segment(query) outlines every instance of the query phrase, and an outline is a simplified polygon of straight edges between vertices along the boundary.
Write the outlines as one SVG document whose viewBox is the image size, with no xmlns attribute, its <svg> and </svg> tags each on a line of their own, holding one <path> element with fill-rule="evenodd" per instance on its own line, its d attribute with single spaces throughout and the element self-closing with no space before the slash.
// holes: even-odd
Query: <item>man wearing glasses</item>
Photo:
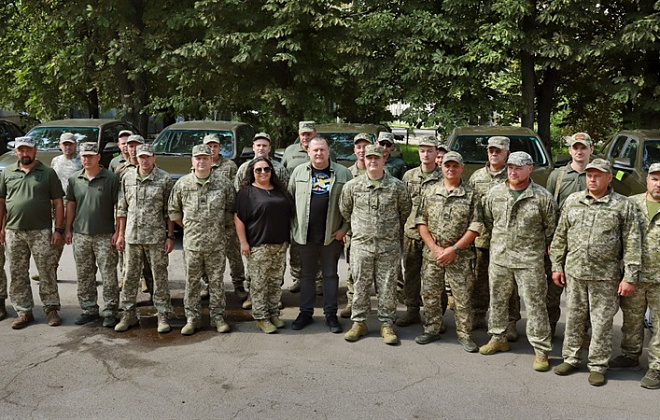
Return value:
<svg viewBox="0 0 660 420">
<path fill-rule="evenodd" d="M 391 153 L 395 147 L 393 134 L 388 132 L 380 132 L 378 139 L 378 143 L 383 149 L 383 153 L 385 160 L 385 169 L 393 176 L 401 180 L 406 172 L 407 168 L 405 162 L 399 157 L 392 156 Z"/>
</svg>

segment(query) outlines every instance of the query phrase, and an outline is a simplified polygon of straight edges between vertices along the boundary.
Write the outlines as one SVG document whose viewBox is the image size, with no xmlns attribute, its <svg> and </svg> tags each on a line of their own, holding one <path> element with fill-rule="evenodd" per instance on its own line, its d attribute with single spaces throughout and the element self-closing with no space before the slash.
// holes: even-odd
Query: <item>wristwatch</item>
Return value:
<svg viewBox="0 0 660 420">
<path fill-rule="evenodd" d="M 458 255 L 461 250 L 461 249 L 456 246 L 457 245 L 452 245 L 452 247 L 455 253 Z"/>
<path fill-rule="evenodd" d="M 62 234 L 64 234 L 65 230 L 62 228 L 55 227 L 54 230 L 56 232 Z"/>
<path fill-rule="evenodd" d="M 166 235 L 167 239 L 175 240 L 177 238 L 173 235 Z"/>
</svg>

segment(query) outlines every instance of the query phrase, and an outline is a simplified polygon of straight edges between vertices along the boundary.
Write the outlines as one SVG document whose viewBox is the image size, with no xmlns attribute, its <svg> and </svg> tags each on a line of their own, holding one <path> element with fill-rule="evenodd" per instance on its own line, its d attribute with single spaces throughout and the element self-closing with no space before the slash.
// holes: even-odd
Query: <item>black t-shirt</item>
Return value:
<svg viewBox="0 0 660 420">
<path fill-rule="evenodd" d="M 276 189 L 266 190 L 250 185 L 241 188 L 237 195 L 236 206 L 238 218 L 245 224 L 248 243 L 252 247 L 264 244 L 278 244 L 290 241 L 290 218 L 292 213 L 291 204 L 283 192 Z"/>
<path fill-rule="evenodd" d="M 331 178 L 330 165 L 324 169 L 318 170 L 312 167 L 312 192 L 310 204 L 310 213 L 307 237 L 307 243 L 324 243 L 328 207 L 329 201 Z"/>
</svg>

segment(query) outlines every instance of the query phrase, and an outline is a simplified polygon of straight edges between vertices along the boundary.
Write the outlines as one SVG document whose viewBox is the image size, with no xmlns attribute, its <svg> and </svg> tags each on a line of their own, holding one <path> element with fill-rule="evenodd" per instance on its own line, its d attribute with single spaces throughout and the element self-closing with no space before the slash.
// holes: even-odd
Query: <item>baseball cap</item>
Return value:
<svg viewBox="0 0 660 420">
<path fill-rule="evenodd" d="M 462 165 L 463 163 L 463 159 L 461 155 L 458 152 L 454 151 L 449 151 L 444 155 L 443 160 L 443 164 L 449 161 L 453 161 L 458 163 Z"/>
<path fill-rule="evenodd" d="M 118 138 L 121 137 L 130 136 L 134 134 L 132 131 L 128 130 L 121 130 L 118 134 Z"/>
<path fill-rule="evenodd" d="M 16 137 L 14 141 L 14 146 L 16 149 L 22 146 L 32 147 L 36 147 L 36 143 L 34 138 L 30 136 L 24 136 L 22 137 Z"/>
<path fill-rule="evenodd" d="M 135 134 L 131 134 L 133 135 L 130 135 L 127 141 L 127 143 L 136 142 L 142 144 L 146 143 L 145 142 L 144 139 L 141 135 Z"/>
<path fill-rule="evenodd" d="M 572 135 L 569 141 L 569 146 L 571 146 L 576 143 L 580 143 L 586 146 L 586 147 L 590 147 L 592 146 L 592 142 L 591 138 L 588 133 L 583 132 L 579 132 Z"/>
<path fill-rule="evenodd" d="M 533 165 L 533 160 L 528 153 L 521 151 L 517 151 L 519 152 L 514 152 L 509 155 L 507 163 L 511 165 L 520 166 Z M 446 154 L 445 157 L 446 160 Z"/>
<path fill-rule="evenodd" d="M 385 141 L 389 142 L 392 144 L 394 144 L 394 136 L 392 133 L 388 132 L 380 132 L 378 138 L 378 142 Z"/>
<path fill-rule="evenodd" d="M 74 134 L 69 132 L 64 132 L 66 133 L 62 133 L 59 139 L 60 142 L 63 143 L 77 143 L 76 138 Z"/>
<path fill-rule="evenodd" d="M 205 144 L 201 144 L 199 145 L 195 145 L 192 150 L 192 156 L 209 155 L 210 157 L 211 153 L 211 150 L 209 146 Z"/>
<path fill-rule="evenodd" d="M 80 150 L 79 154 L 82 156 L 87 155 L 96 155 L 99 153 L 98 150 L 98 144 L 93 142 L 85 142 L 80 145 Z"/>
<path fill-rule="evenodd" d="M 154 150 L 153 145 L 149 144 L 142 144 L 137 146 L 136 151 L 136 156 L 140 156 L 144 155 L 149 156 L 153 156 L 154 154 Z"/>
<path fill-rule="evenodd" d="M 437 148 L 438 148 L 438 142 L 435 136 L 428 135 L 426 136 L 422 136 L 419 141 L 418 144 L 420 146 L 431 146 Z"/>
<path fill-rule="evenodd" d="M 383 150 L 382 146 L 378 145 L 368 145 L 365 149 L 365 156 L 376 156 L 383 157 Z"/>
<path fill-rule="evenodd" d="M 437 148 L 438 150 L 442 150 L 446 152 L 449 152 L 449 149 L 447 145 L 443 143 L 438 143 Z"/>
<path fill-rule="evenodd" d="M 373 143 L 371 135 L 367 133 L 358 133 L 354 138 L 354 144 L 356 144 L 360 141 L 366 141 L 370 143 L 371 144 Z"/>
<path fill-rule="evenodd" d="M 269 134 L 264 132 L 261 132 L 254 135 L 253 141 L 255 141 L 259 139 L 264 139 L 270 142 L 271 142 L 271 138 Z"/>
<path fill-rule="evenodd" d="M 493 136 L 488 139 L 488 148 L 493 147 L 494 147 L 501 150 L 510 150 L 510 140 L 508 137 L 502 136 Z"/>
<path fill-rule="evenodd" d="M 660 172 L 660 163 L 658 162 L 651 164 L 648 171 L 649 174 L 655 172 Z"/>
<path fill-rule="evenodd" d="M 612 173 L 611 169 L 611 165 L 610 162 L 604 159 L 596 158 L 598 159 L 595 159 L 586 166 L 585 170 L 594 169 L 596 169 L 602 172 L 607 173 Z"/>
<path fill-rule="evenodd" d="M 310 132 L 315 132 L 316 130 L 314 121 L 300 121 L 299 124 L 299 133 Z"/>
<path fill-rule="evenodd" d="M 220 144 L 221 143 L 220 140 L 219 136 L 216 134 L 208 134 L 204 136 L 203 140 L 203 144 L 205 144 L 212 143 L 212 142 Z"/>
</svg>

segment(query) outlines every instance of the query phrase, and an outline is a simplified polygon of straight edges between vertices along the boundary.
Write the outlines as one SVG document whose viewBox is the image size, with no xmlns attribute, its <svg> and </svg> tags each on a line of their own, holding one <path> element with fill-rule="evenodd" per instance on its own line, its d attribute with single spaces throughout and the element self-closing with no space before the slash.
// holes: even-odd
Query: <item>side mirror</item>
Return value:
<svg viewBox="0 0 660 420">
<path fill-rule="evenodd" d="M 631 162 L 630 158 L 617 158 L 613 160 L 615 161 L 613 166 L 621 169 L 625 169 L 632 170 Z"/>
</svg>

